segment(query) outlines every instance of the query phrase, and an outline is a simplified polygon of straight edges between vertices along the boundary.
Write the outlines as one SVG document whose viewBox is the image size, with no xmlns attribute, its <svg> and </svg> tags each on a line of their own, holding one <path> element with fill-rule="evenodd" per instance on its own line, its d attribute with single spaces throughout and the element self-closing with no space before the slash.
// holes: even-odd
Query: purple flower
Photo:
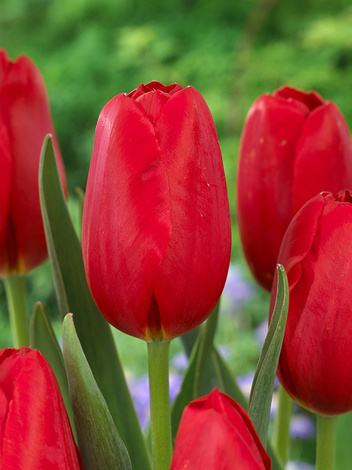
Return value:
<svg viewBox="0 0 352 470">
<path fill-rule="evenodd" d="M 149 394 L 149 380 L 147 375 L 145 375 L 140 377 L 128 376 L 127 381 L 129 388 L 141 426 L 143 431 L 145 431 L 150 421 Z M 182 381 L 182 376 L 175 373 L 170 373 L 169 379 L 170 399 L 170 403 L 172 403 L 178 394 Z"/>
<path fill-rule="evenodd" d="M 171 363 L 172 367 L 178 371 L 183 372 L 186 368 L 188 365 L 188 360 L 187 356 L 184 351 L 181 351 L 175 355 L 171 360 Z"/>
<path fill-rule="evenodd" d="M 230 264 L 230 265 L 227 277 L 222 296 L 221 305 L 221 309 L 227 313 L 232 313 L 234 309 L 238 309 L 244 302 L 252 298 L 254 294 L 254 285 L 249 282 L 243 278 L 241 270 L 238 265 Z"/>
<path fill-rule="evenodd" d="M 286 470 L 314 470 L 315 467 L 313 465 L 306 463 L 301 462 L 289 461 L 286 466 Z"/>
<path fill-rule="evenodd" d="M 315 426 L 313 422 L 310 417 L 304 414 L 299 413 L 292 416 L 290 427 L 290 435 L 294 438 L 307 439 L 315 436 Z"/>
<path fill-rule="evenodd" d="M 148 424 L 150 419 L 149 402 L 149 383 L 148 376 L 147 375 L 139 377 L 128 376 L 127 381 L 137 414 L 141 424 L 142 430 L 145 430 Z"/>
</svg>

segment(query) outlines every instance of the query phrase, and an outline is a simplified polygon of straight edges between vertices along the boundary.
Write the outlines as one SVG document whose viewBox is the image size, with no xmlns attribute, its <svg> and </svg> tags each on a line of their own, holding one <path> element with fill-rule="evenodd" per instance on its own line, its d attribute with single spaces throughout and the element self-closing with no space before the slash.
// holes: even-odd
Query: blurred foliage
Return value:
<svg viewBox="0 0 352 470">
<path fill-rule="evenodd" d="M 185 86 L 190 84 L 198 88 L 207 101 L 214 116 L 221 141 L 227 140 L 223 149 L 229 182 L 234 182 L 239 134 L 247 110 L 256 97 L 265 92 L 270 92 L 286 83 L 305 89 L 314 88 L 328 99 L 334 100 L 344 113 L 348 122 L 352 123 L 352 98 L 349 92 L 352 66 L 352 11 L 349 0 L 331 2 L 324 0 L 299 0 L 292 2 L 269 0 L 254 0 L 233 2 L 229 0 L 181 0 L 142 2 L 135 0 L 59 0 L 2 0 L 0 20 L 0 46 L 6 48 L 12 58 L 25 52 L 35 61 L 42 72 L 47 84 L 53 115 L 67 170 L 70 190 L 75 186 L 85 186 L 97 117 L 104 104 L 117 93 L 128 92 L 140 83 L 156 79 L 166 83 L 176 81 Z M 233 183 L 229 188 L 233 202 Z"/>
</svg>

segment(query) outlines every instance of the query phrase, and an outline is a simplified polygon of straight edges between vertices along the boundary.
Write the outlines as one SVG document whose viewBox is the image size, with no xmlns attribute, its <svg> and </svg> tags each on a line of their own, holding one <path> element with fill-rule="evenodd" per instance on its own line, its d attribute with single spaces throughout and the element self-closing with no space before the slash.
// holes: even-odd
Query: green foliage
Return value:
<svg viewBox="0 0 352 470">
<path fill-rule="evenodd" d="M 262 0 L 245 2 L 184 0 L 146 3 L 126 0 L 97 2 L 90 0 L 69 1 L 19 0 L 3 0 L 0 18 L 0 44 L 7 49 L 12 57 L 25 53 L 32 57 L 42 71 L 47 84 L 54 118 L 67 170 L 70 190 L 77 186 L 85 187 L 97 116 L 104 104 L 117 93 L 130 91 L 140 83 L 156 79 L 166 82 L 178 81 L 183 85 L 191 84 L 203 93 L 214 116 L 224 150 L 225 166 L 236 167 L 237 144 L 241 126 L 248 108 L 257 96 L 287 83 L 305 89 L 314 88 L 328 99 L 332 99 L 342 108 L 348 122 L 352 123 L 352 99 L 348 92 L 352 61 L 350 26 L 352 19 L 352 11 L 348 6 L 348 1 L 330 2 L 323 0 L 291 2 L 273 2 L 271 11 Z M 228 178 L 234 179 L 232 168 Z"/>
</svg>

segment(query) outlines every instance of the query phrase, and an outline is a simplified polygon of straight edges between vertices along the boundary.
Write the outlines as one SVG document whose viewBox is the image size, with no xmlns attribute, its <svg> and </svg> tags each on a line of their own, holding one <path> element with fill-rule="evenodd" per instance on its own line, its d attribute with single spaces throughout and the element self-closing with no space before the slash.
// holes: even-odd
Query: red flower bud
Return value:
<svg viewBox="0 0 352 470">
<path fill-rule="evenodd" d="M 168 340 L 185 333 L 200 324 L 211 312 L 218 300 L 224 285 L 230 258 L 230 221 L 227 192 L 221 155 L 213 119 L 203 97 L 192 87 L 183 88 L 177 84 L 165 86 L 156 81 L 142 86 L 128 94 L 119 94 L 106 104 L 100 115 L 96 129 L 92 160 L 89 172 L 83 218 L 82 243 L 85 269 L 91 292 L 101 312 L 112 325 L 126 333 L 147 340 Z"/>
<path fill-rule="evenodd" d="M 315 412 L 325 415 L 338 415 L 352 410 L 352 369 L 346 365 L 352 354 L 352 299 L 350 286 L 352 277 L 352 192 L 342 191 L 335 197 L 330 193 L 321 193 L 305 204 L 292 220 L 283 239 L 278 260 L 285 267 L 288 276 L 290 297 L 288 317 L 284 340 L 278 368 L 278 375 L 286 391 L 301 405 Z M 272 308 L 274 303 L 275 293 L 275 281 L 272 293 Z"/>
<path fill-rule="evenodd" d="M 177 435 L 171 468 L 171 470 L 196 469 L 228 470 L 237 469 L 266 470 L 271 468 L 271 461 L 265 450 L 249 417 L 242 407 L 226 394 L 221 393 L 215 388 L 210 395 L 200 398 L 190 403 L 184 410 Z"/>
<path fill-rule="evenodd" d="M 300 207 L 312 197 L 322 191 L 337 192 L 344 188 L 352 187 L 352 145 L 348 129 L 341 113 L 332 102 L 325 101 L 315 92 L 306 93 L 288 87 L 284 87 L 276 91 L 272 96 L 267 94 L 260 97 L 253 105 L 249 111 L 242 135 L 238 170 L 237 193 L 237 210 L 239 231 L 246 259 L 255 278 L 267 290 L 271 289 L 272 282 L 281 241 L 289 223 Z"/>
<path fill-rule="evenodd" d="M 1 174 L 0 195 L 0 276 L 4 277 L 13 274 L 24 274 L 44 261 L 47 256 L 46 244 L 39 201 L 38 178 L 39 163 L 41 150 L 45 135 L 49 133 L 53 135 L 54 146 L 62 182 L 66 186 L 64 170 L 52 123 L 44 82 L 38 70 L 28 57 L 22 56 L 12 63 L 4 50 L 0 50 L 0 170 Z"/>
<path fill-rule="evenodd" d="M 17 469 L 36 470 L 40 469 L 60 470 L 64 469 L 77 470 L 83 468 L 79 452 L 75 444 L 65 406 L 54 374 L 49 364 L 39 351 L 24 347 L 18 350 L 9 348 L 0 350 L 0 467 L 6 469 Z"/>
</svg>

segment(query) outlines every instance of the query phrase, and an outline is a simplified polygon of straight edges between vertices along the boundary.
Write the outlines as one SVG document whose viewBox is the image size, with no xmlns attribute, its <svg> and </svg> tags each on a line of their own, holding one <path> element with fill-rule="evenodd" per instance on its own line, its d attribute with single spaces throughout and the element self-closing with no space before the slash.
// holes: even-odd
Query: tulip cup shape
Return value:
<svg viewBox="0 0 352 470">
<path fill-rule="evenodd" d="M 53 135 L 53 143 L 62 183 L 66 191 L 65 173 L 50 114 L 49 105 L 44 83 L 40 73 L 31 60 L 25 56 L 19 57 L 16 61 L 12 62 L 5 51 L 0 49 L 0 173 L 1 177 L 0 192 L 0 277 L 7 277 L 14 274 L 24 274 L 44 261 L 47 256 L 47 250 L 39 200 L 38 179 L 39 163 L 42 145 L 45 135 L 49 133 Z"/>
<path fill-rule="evenodd" d="M 322 193 L 313 198 L 303 206 L 290 223 L 281 245 L 278 262 L 284 265 L 288 277 L 290 301 L 287 324 L 278 369 L 279 380 L 291 397 L 304 407 L 319 414 L 330 416 L 342 414 L 352 410 L 352 369 L 349 365 L 349 359 L 352 354 L 352 301 L 351 290 L 352 268 L 352 193 L 346 190 L 334 195 L 327 192 Z M 271 311 L 274 303 L 275 281 L 273 285 Z"/>
<path fill-rule="evenodd" d="M 0 468 L 12 470 L 74 470 L 83 469 L 80 455 L 75 443 L 65 407 L 56 378 L 50 366 L 42 354 L 37 350 L 22 347 L 21 349 L 4 349 L 0 351 L 0 422 Z"/>
<path fill-rule="evenodd" d="M 172 463 L 171 470 L 191 469 L 218 470 L 266 470 L 271 469 L 271 462 L 248 415 L 242 407 L 227 395 L 214 389 L 210 395 L 200 398 L 190 403 L 185 409 L 182 416 L 176 440 Z"/>
<path fill-rule="evenodd" d="M 281 241 L 292 218 L 304 203 L 321 191 L 328 191 L 336 193 L 343 188 L 352 188 L 352 146 L 349 131 L 341 113 L 334 103 L 324 100 L 315 92 L 306 93 L 289 87 L 278 89 L 273 95 L 266 94 L 257 99 L 249 111 L 243 131 L 241 140 L 237 182 L 237 214 L 239 231 L 245 256 L 254 277 L 261 286 L 270 291 Z"/>
<path fill-rule="evenodd" d="M 231 229 L 227 191 L 220 149 L 213 119 L 203 97 L 192 87 L 183 88 L 177 84 L 165 86 L 158 82 L 140 86 L 129 94 L 119 94 L 107 103 L 100 115 L 96 128 L 93 152 L 87 184 L 83 216 L 82 245 L 85 270 L 90 290 L 100 311 L 111 324 L 126 333 L 146 340 L 170 340 L 196 327 L 211 313 L 221 294 L 229 267 L 231 243 Z"/>
</svg>

